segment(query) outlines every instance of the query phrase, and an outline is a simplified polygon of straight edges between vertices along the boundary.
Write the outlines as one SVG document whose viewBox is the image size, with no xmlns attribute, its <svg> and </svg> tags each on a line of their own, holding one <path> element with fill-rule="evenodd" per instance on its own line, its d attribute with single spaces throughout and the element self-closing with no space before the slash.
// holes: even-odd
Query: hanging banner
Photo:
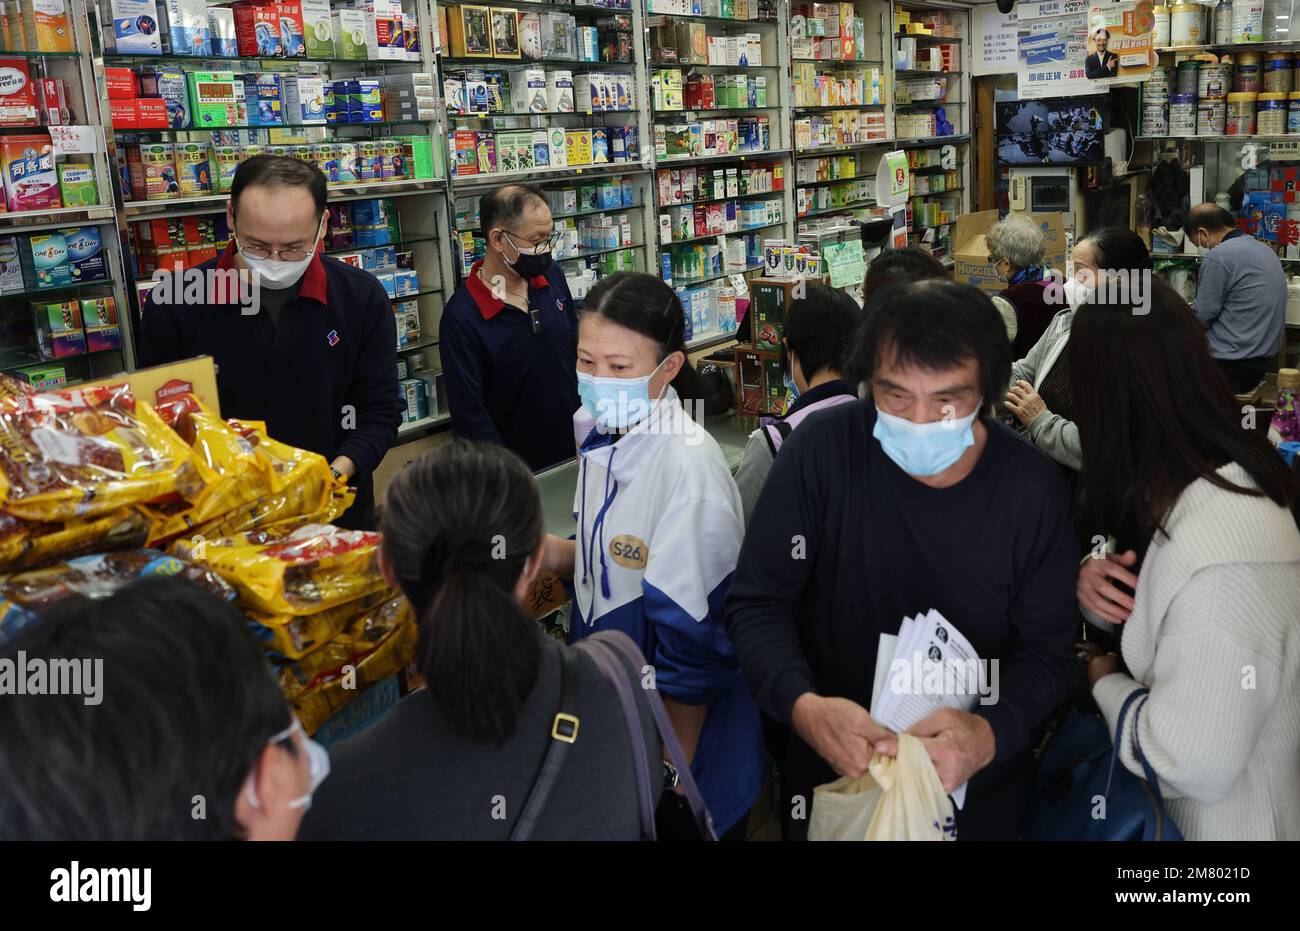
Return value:
<svg viewBox="0 0 1300 931">
<path fill-rule="evenodd" d="M 1132 0 L 1100 3 L 1095 0 L 1048 0 L 1021 4 L 1017 7 L 1018 93 L 1021 99 L 1082 95 L 1099 92 L 1115 84 L 1138 83 L 1148 78 L 1155 63 L 1153 0 Z"/>
<path fill-rule="evenodd" d="M 1001 13 L 994 4 L 978 7 L 973 11 L 975 40 L 972 51 L 972 74 L 976 76 L 1009 73 L 1017 69 L 1018 55 L 1018 29 L 1016 12 Z"/>
</svg>

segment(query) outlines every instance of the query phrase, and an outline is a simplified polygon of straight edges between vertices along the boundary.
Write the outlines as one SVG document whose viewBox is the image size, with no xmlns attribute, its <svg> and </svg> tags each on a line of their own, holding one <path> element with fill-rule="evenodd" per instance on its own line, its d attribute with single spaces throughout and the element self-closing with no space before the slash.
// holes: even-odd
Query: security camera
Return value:
<svg viewBox="0 0 1300 931">
<path fill-rule="evenodd" d="M 1014 6 L 1015 0 L 996 0 L 998 10 L 1005 14 L 1011 12 Z"/>
</svg>

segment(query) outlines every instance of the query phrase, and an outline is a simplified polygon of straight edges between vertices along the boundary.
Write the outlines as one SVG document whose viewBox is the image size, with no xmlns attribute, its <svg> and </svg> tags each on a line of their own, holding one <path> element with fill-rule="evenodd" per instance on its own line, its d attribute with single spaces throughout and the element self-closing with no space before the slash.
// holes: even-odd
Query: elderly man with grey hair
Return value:
<svg viewBox="0 0 1300 931">
<path fill-rule="evenodd" d="M 1042 232 L 1034 221 L 1021 215 L 1012 215 L 991 227 L 985 237 L 991 262 L 997 274 L 1008 282 L 1007 286 L 993 301 L 1006 322 L 1015 360 L 1023 358 L 1039 339 L 1055 314 L 1063 308 L 1058 291 L 1049 290 L 1050 279 L 1042 263 L 1046 245 Z"/>
</svg>

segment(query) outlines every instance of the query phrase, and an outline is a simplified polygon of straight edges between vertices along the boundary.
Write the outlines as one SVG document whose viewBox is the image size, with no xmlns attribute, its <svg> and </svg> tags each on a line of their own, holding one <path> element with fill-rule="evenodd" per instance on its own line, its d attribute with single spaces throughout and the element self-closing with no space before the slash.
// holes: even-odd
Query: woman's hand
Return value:
<svg viewBox="0 0 1300 931">
<path fill-rule="evenodd" d="M 1090 662 L 1088 668 L 1088 675 L 1090 687 L 1095 685 L 1101 678 L 1119 671 L 1118 664 L 1118 657 L 1114 654 L 1107 654 L 1093 658 Z"/>
<path fill-rule="evenodd" d="M 1128 569 L 1136 564 L 1136 553 L 1131 550 L 1119 555 L 1087 558 L 1080 569 L 1077 582 L 1077 597 L 1080 604 L 1095 615 L 1113 624 L 1122 624 L 1128 619 L 1135 605 L 1134 598 L 1120 590 L 1114 583 L 1119 582 L 1136 591 L 1138 577 Z"/>
<path fill-rule="evenodd" d="M 564 580 L 569 580 L 573 578 L 575 569 L 576 547 L 575 541 L 559 537 L 553 534 L 547 533 L 544 537 L 543 545 L 542 568 L 551 571 Z"/>
<path fill-rule="evenodd" d="M 1047 411 L 1046 406 L 1041 397 L 1030 383 L 1024 380 L 1018 380 L 1008 391 L 1005 401 L 1006 407 L 1014 413 L 1021 423 L 1027 426 L 1041 414 Z"/>
</svg>

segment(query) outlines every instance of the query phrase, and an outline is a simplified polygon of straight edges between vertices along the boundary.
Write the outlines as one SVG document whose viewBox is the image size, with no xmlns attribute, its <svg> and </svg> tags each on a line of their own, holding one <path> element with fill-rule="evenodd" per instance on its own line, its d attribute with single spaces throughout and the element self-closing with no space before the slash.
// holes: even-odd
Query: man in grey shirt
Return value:
<svg viewBox="0 0 1300 931">
<path fill-rule="evenodd" d="M 1288 295 L 1286 277 L 1279 259 L 1268 245 L 1238 230 L 1232 213 L 1212 203 L 1201 203 L 1189 211 L 1183 226 L 1190 242 L 1208 251 L 1201 265 L 1195 311 L 1206 331 L 1210 351 L 1237 393 L 1249 392 L 1261 382 L 1282 344 Z"/>
</svg>

